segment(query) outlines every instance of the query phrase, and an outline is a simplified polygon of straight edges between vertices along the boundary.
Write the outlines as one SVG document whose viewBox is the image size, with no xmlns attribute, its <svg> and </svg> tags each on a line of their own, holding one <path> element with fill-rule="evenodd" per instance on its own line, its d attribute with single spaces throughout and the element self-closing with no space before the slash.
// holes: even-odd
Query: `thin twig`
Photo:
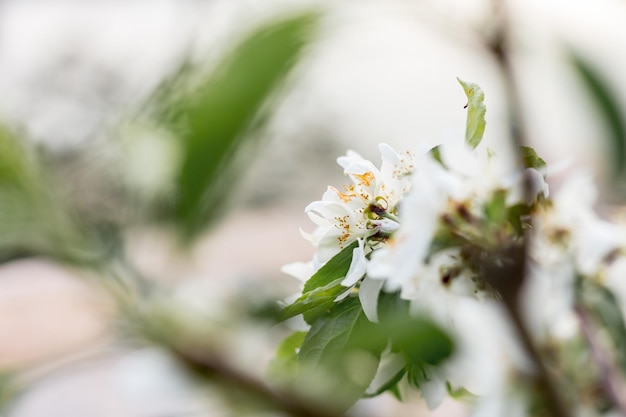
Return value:
<svg viewBox="0 0 626 417">
<path fill-rule="evenodd" d="M 520 291 L 524 283 L 526 270 L 525 265 L 527 251 L 526 253 L 525 245 L 512 245 L 491 253 L 488 260 L 484 263 L 483 278 L 500 294 L 503 305 L 508 312 L 512 323 L 517 332 L 520 342 L 534 366 L 536 372 L 532 375 L 538 394 L 543 396 L 546 407 L 552 417 L 565 417 L 569 415 L 562 399 L 541 357 L 540 353 L 534 344 L 531 336 L 522 317 L 520 305 Z"/>
<path fill-rule="evenodd" d="M 193 369 L 206 374 L 224 383 L 230 384 L 235 388 L 244 391 L 252 397 L 258 398 L 276 410 L 281 411 L 292 417 L 344 417 L 340 414 L 333 413 L 322 407 L 313 405 L 308 401 L 298 398 L 296 394 L 276 390 L 259 380 L 228 365 L 227 361 L 217 355 L 196 352 L 196 351 L 173 348 L 174 353 Z"/>
</svg>

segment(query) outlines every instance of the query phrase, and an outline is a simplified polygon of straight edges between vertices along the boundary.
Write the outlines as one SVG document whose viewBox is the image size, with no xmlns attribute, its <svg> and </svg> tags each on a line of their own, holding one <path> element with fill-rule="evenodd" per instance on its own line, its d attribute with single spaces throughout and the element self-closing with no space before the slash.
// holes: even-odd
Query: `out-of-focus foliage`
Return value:
<svg viewBox="0 0 626 417">
<path fill-rule="evenodd" d="M 209 75 L 195 85 L 194 90 L 181 97 L 160 96 L 163 101 L 154 105 L 167 107 L 159 111 L 170 118 L 166 121 L 178 137 L 182 146 L 182 160 L 176 181 L 176 190 L 172 206 L 172 216 L 185 238 L 190 239 L 200 234 L 208 224 L 219 216 L 226 206 L 236 177 L 234 169 L 237 153 L 260 125 L 268 100 L 284 80 L 302 52 L 311 36 L 318 16 L 313 12 L 283 19 L 266 25 L 252 32 L 218 63 Z M 182 77 L 188 70 L 185 66 L 181 72 Z"/>
<path fill-rule="evenodd" d="M 71 214 L 63 204 L 61 196 L 55 194 L 54 182 L 48 175 L 39 155 L 25 143 L 21 141 L 6 127 L 0 127 L 0 260 L 5 261 L 18 257 L 37 255 L 49 256 L 71 262 L 85 261 L 99 255 L 96 251 L 96 246 L 91 246 L 71 218 Z"/>
<path fill-rule="evenodd" d="M 573 68 L 579 76 L 583 85 L 589 93 L 590 101 L 598 110 L 598 115 L 607 131 L 607 138 L 609 142 L 614 176 L 623 176 L 626 163 L 626 126 L 624 122 L 624 114 L 620 105 L 613 91 L 607 83 L 605 79 L 589 61 L 579 54 L 572 52 L 570 56 Z"/>
<path fill-rule="evenodd" d="M 81 205 L 80 195 L 70 197 L 68 191 L 73 184 L 72 171 L 64 166 L 63 157 L 33 146 L 25 138 L 5 127 L 0 128 L 0 264 L 18 257 L 45 256 L 52 260 L 70 264 L 92 278 L 100 279 L 116 303 L 118 339 L 155 343 L 167 349 L 187 364 L 194 363 L 188 355 L 201 347 L 200 355 L 211 355 L 217 343 L 215 336 L 224 328 L 221 322 L 207 323 L 205 315 L 171 297 L 171 292 L 145 277 L 126 259 L 125 234 L 129 228 L 154 221 L 155 215 L 162 224 L 175 227 L 179 237 L 189 244 L 220 216 L 231 198 L 235 180 L 252 156 L 250 146 L 260 137 L 264 119 L 270 116 L 273 101 L 312 39 L 320 14 L 309 10 L 273 19 L 248 32 L 210 69 L 184 64 L 171 81 L 167 82 L 117 131 L 122 137 L 110 145 L 130 152 L 136 159 L 121 163 L 128 165 L 141 160 L 143 164 L 167 163 L 173 165 L 159 172 L 158 178 L 166 184 L 159 191 L 138 192 L 132 187 L 145 185 L 146 177 L 116 182 L 116 175 L 105 173 L 95 181 L 85 181 L 93 187 L 107 183 L 106 196 L 114 196 L 116 214 L 97 212 L 108 210 L 97 203 Z M 0 378 L 0 411 L 15 396 L 9 379 Z M 237 386 L 226 363 L 218 359 L 219 365 L 227 368 L 201 374 L 211 380 L 215 373 Z M 260 385 L 260 392 L 250 394 L 266 401 L 268 396 L 261 383 L 252 382 L 242 388 L 244 398 Z M 281 398 L 268 401 L 281 407 Z M 104 190 L 88 189 L 90 196 Z M 120 167 L 112 162 L 110 170 Z"/>
</svg>

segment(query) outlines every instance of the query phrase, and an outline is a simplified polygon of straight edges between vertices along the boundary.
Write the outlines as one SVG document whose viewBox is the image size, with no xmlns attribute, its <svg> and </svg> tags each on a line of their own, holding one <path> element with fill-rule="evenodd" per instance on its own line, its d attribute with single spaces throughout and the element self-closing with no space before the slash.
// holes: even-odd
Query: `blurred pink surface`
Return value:
<svg viewBox="0 0 626 417">
<path fill-rule="evenodd" d="M 23 366 L 36 365 L 101 343 L 107 329 L 107 312 L 106 299 L 97 291 L 69 271 L 46 261 L 38 260 L 25 260 L 12 262 L 0 267 L 0 370 L 10 370 Z"/>
</svg>

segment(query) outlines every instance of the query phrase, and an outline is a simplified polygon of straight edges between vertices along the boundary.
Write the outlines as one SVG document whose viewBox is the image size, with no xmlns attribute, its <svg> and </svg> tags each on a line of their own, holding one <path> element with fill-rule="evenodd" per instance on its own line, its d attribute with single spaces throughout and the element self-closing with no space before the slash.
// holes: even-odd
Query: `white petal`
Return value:
<svg viewBox="0 0 626 417">
<path fill-rule="evenodd" d="M 348 271 L 345 278 L 341 283 L 342 286 L 350 287 L 354 285 L 365 273 L 367 262 L 364 251 L 364 239 L 358 239 L 358 247 L 353 250 L 353 254 L 351 263 Z"/>
<path fill-rule="evenodd" d="M 371 224 L 375 226 L 378 230 L 384 233 L 391 233 L 396 230 L 399 226 L 399 223 L 393 220 L 389 219 L 381 219 L 377 220 L 371 220 Z"/>
<path fill-rule="evenodd" d="M 420 388 L 426 402 L 428 409 L 432 411 L 439 406 L 447 394 L 447 390 L 445 382 L 440 376 L 434 375 L 437 371 L 437 369 L 432 367 L 428 367 L 429 380 L 420 383 Z"/>
<path fill-rule="evenodd" d="M 388 354 L 383 354 L 376 374 L 370 385 L 366 391 L 366 394 L 373 394 L 375 393 L 392 379 L 406 364 L 406 360 L 401 355 L 393 353 L 386 353 Z"/>
<path fill-rule="evenodd" d="M 312 276 L 314 272 L 313 262 L 295 262 L 293 263 L 287 264 L 281 267 L 281 272 L 285 273 L 294 277 L 302 281 L 306 281 Z"/>
<path fill-rule="evenodd" d="M 377 307 L 378 298 L 384 284 L 384 280 L 376 279 L 365 277 L 359 289 L 359 298 L 364 312 L 367 318 L 372 322 L 378 322 Z"/>
</svg>

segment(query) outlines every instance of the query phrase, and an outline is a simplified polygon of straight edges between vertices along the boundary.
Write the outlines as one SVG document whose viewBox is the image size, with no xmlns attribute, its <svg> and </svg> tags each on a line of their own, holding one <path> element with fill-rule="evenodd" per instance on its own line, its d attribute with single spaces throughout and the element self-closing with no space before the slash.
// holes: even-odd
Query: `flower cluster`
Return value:
<svg viewBox="0 0 626 417">
<path fill-rule="evenodd" d="M 323 364 L 325 351 L 343 355 L 359 349 L 373 353 L 379 364 L 376 371 L 359 382 L 359 395 L 390 391 L 400 396 L 410 387 L 419 388 L 430 407 L 436 407 L 447 394 L 475 394 L 476 415 L 527 415 L 545 405 L 529 381 L 536 377 L 538 360 L 557 375 L 555 385 L 563 387 L 563 400 L 579 412 L 602 412 L 619 406 L 602 379 L 603 365 L 595 362 L 599 350 L 626 370 L 626 355 L 622 352 L 626 334 L 623 316 L 626 302 L 626 229 L 601 218 L 594 212 L 595 190 L 588 175 L 575 175 L 552 196 L 546 183 L 547 165 L 531 148 L 520 148 L 525 167 L 503 163 L 492 150 L 479 146 L 485 124 L 484 96 L 477 85 L 461 82 L 469 101 L 466 140 L 441 144 L 412 153 L 399 154 L 385 143 L 379 146 L 382 159 L 381 169 L 352 151 L 337 160 L 351 183 L 340 190 L 330 186 L 321 200 L 310 204 L 305 210 L 317 227 L 307 238 L 318 248 L 314 260 L 306 267 L 290 265 L 284 269 L 307 281 L 298 299 L 284 308 L 285 318 L 302 314 L 310 328 L 295 351 L 303 365 L 313 355 L 317 364 Z M 551 351 L 550 359 L 529 356 L 506 317 L 519 311 L 522 322 L 518 331 L 529 334 L 539 353 Z M 574 362 L 587 364 L 593 369 L 582 376 Z M 595 331 L 607 331 L 609 341 L 595 341 Z M 358 328 L 368 328 L 368 342 L 364 344 Z"/>
</svg>

